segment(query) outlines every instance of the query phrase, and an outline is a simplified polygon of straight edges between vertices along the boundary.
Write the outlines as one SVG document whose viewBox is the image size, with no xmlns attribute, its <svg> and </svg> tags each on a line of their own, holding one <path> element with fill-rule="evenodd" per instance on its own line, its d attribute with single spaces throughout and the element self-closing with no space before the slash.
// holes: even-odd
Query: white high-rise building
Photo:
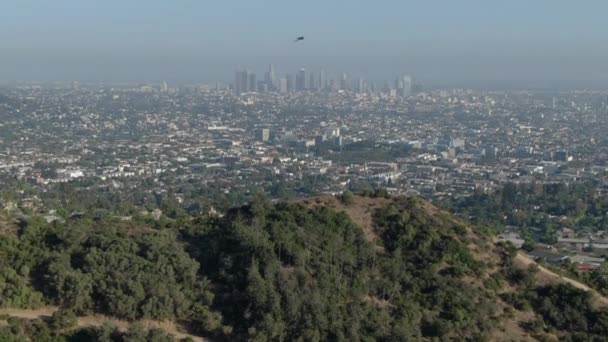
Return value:
<svg viewBox="0 0 608 342">
<path fill-rule="evenodd" d="M 412 79 L 410 76 L 404 75 L 402 79 L 403 81 L 403 87 L 401 92 L 401 96 L 404 97 L 409 97 L 412 93 Z"/>
<path fill-rule="evenodd" d="M 285 94 L 289 91 L 288 86 L 288 82 L 287 78 L 281 78 L 279 82 L 279 90 L 281 94 Z"/>
</svg>

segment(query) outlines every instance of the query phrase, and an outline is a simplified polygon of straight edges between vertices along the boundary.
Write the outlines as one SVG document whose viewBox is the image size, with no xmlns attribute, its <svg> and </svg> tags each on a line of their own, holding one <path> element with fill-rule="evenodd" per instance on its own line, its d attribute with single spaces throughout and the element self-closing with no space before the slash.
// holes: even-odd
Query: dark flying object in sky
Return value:
<svg viewBox="0 0 608 342">
<path fill-rule="evenodd" d="M 304 40 L 304 36 L 299 36 L 301 37 L 297 37 L 294 41 L 294 42 L 298 42 L 299 41 Z"/>
</svg>

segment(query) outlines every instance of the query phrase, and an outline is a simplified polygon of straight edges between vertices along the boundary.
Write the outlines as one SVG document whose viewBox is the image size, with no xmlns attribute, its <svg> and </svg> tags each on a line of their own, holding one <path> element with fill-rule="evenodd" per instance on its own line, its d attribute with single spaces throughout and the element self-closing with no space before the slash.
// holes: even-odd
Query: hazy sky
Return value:
<svg viewBox="0 0 608 342">
<path fill-rule="evenodd" d="M 316 69 L 322 65 L 336 74 L 343 71 L 376 79 L 392 79 L 394 74 L 404 72 L 431 83 L 455 83 L 567 81 L 608 85 L 608 1 L 514 0 L 341 1 L 333 0 L 276 1 L 134 0 L 0 0 L 0 80 L 159 81 L 190 81 L 231 80 L 235 67 L 248 67 L 261 73 L 268 63 L 274 63 L 278 73 L 293 72 L 302 65 Z M 298 35 L 306 36 L 305 41 L 297 44 L 291 42 Z"/>
</svg>

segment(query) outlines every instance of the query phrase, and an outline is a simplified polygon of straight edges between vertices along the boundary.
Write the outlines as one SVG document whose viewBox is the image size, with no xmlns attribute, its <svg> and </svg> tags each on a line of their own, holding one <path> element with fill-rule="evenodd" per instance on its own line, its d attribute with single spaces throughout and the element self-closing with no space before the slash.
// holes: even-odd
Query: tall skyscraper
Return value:
<svg viewBox="0 0 608 342">
<path fill-rule="evenodd" d="M 256 74 L 246 69 L 236 71 L 235 77 L 234 90 L 237 95 L 240 95 L 247 92 L 253 92 L 257 91 L 257 87 Z"/>
<path fill-rule="evenodd" d="M 343 72 L 340 84 L 340 89 L 343 90 L 347 90 L 349 88 L 348 83 L 348 76 L 345 72 L 344 74 Z"/>
<path fill-rule="evenodd" d="M 270 80 L 273 85 L 276 81 L 276 78 L 274 66 L 273 64 L 269 64 L 269 68 Z"/>
<path fill-rule="evenodd" d="M 312 71 L 309 76 L 308 89 L 311 91 L 315 91 L 317 87 L 316 86 L 314 75 L 314 74 Z"/>
<path fill-rule="evenodd" d="M 412 79 L 410 76 L 403 74 L 405 75 L 399 76 L 397 77 L 395 83 L 395 88 L 397 91 L 398 96 L 405 97 L 403 98 L 408 97 L 411 95 L 412 91 Z"/>
<path fill-rule="evenodd" d="M 281 78 L 279 82 L 279 90 L 281 94 L 286 94 L 288 91 L 288 83 L 287 78 Z"/>
<path fill-rule="evenodd" d="M 270 90 L 275 90 L 277 86 L 276 78 L 275 73 L 274 66 L 271 64 L 269 64 L 268 71 L 266 72 L 264 80 Z"/>
<path fill-rule="evenodd" d="M 401 94 L 401 96 L 405 98 L 410 96 L 412 92 L 412 79 L 410 76 L 404 75 L 403 78 L 403 88 Z"/>
<path fill-rule="evenodd" d="M 326 76 L 325 69 L 323 68 L 321 68 L 319 72 L 319 81 L 318 86 L 319 90 L 324 90 L 327 86 Z"/>
<path fill-rule="evenodd" d="M 252 72 L 248 72 L 247 74 L 248 82 L 247 90 L 250 92 L 254 92 L 257 91 L 257 85 L 256 78 L 256 74 Z"/>
<path fill-rule="evenodd" d="M 302 91 L 306 90 L 306 70 L 304 69 L 300 69 L 298 73 L 296 75 L 296 91 Z"/>
<path fill-rule="evenodd" d="M 244 93 L 248 92 L 249 79 L 248 78 L 248 71 L 246 70 L 237 70 L 235 75 L 234 90 L 236 95 L 240 95 Z"/>
<path fill-rule="evenodd" d="M 363 78 L 359 77 L 355 85 L 355 90 L 359 93 L 363 93 L 365 91 L 364 87 L 364 83 L 365 83 Z"/>
<path fill-rule="evenodd" d="M 398 93 L 403 87 L 403 81 L 401 77 L 399 76 L 398 75 L 395 79 L 395 83 L 394 88 Z"/>
<path fill-rule="evenodd" d="M 294 91 L 294 80 L 292 75 L 291 74 L 287 74 L 286 76 L 287 88 L 287 92 L 291 92 Z"/>
</svg>

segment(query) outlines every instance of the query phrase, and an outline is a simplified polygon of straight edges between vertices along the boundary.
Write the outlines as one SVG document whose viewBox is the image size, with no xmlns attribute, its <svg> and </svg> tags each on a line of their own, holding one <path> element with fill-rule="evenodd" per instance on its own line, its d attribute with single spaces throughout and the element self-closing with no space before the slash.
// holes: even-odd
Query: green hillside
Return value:
<svg viewBox="0 0 608 342">
<path fill-rule="evenodd" d="M 5 229 L 0 236 L 0 308 L 35 309 L 48 306 L 59 306 L 61 310 L 46 322 L 18 320 L 0 316 L 0 340 L 96 340 L 129 341 L 150 340 L 149 333 L 158 341 L 172 339 L 156 330 L 146 331 L 89 327 L 75 324 L 75 317 L 102 314 L 129 322 L 171 322 L 182 331 L 212 340 L 299 341 L 510 340 L 605 340 L 608 335 L 608 315 L 597 303 L 592 294 L 555 281 L 550 283 L 537 279 L 538 268 L 516 262 L 516 251 L 510 246 L 494 243 L 492 236 L 467 225 L 424 201 L 414 198 L 355 197 L 351 198 L 318 197 L 299 202 L 273 204 L 259 197 L 249 206 L 232 209 L 222 217 L 203 217 L 161 228 L 152 228 L 143 223 L 80 218 L 49 224 L 35 217 L 15 229 Z"/>
</svg>

